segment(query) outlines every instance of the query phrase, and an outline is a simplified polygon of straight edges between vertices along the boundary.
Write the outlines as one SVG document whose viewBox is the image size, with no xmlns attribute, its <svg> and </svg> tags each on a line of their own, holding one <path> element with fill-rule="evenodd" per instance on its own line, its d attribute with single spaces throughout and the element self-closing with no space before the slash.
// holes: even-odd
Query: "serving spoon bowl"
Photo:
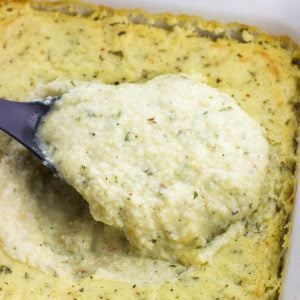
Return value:
<svg viewBox="0 0 300 300">
<path fill-rule="evenodd" d="M 41 160 L 45 166 L 55 172 L 56 170 L 55 166 L 49 161 L 40 147 L 40 145 L 37 134 L 39 125 L 43 117 L 51 108 L 55 101 L 59 100 L 61 96 L 50 96 L 44 99 L 37 100 L 30 102 L 22 102 L 10 101 L 6 99 L 0 98 L 0 129 L 4 131 L 23 145 Z"/>
</svg>

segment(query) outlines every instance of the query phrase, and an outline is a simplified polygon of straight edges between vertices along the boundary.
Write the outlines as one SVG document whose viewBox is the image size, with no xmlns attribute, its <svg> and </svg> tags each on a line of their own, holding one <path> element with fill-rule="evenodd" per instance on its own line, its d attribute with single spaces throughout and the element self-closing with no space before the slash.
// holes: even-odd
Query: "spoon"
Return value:
<svg viewBox="0 0 300 300">
<path fill-rule="evenodd" d="M 0 99 L 0 129 L 4 131 L 23 145 L 40 159 L 43 163 L 46 166 L 53 171 L 56 172 L 55 166 L 48 160 L 40 146 L 37 135 L 39 124 L 44 115 L 48 112 L 57 99 L 61 98 L 58 96 L 50 96 L 44 99 L 37 100 L 30 102 L 19 102 L 11 101 L 1 98 Z"/>
</svg>

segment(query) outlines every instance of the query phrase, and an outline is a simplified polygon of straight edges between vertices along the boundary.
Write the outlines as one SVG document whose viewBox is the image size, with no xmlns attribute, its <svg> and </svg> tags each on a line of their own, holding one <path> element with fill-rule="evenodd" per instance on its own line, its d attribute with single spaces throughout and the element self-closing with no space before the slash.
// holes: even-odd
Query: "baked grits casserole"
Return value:
<svg viewBox="0 0 300 300">
<path fill-rule="evenodd" d="M 194 17 L 163 15 L 153 16 L 140 11 L 118 11 L 96 6 L 18 2 L 1 2 L 0 13 L 0 97 L 24 101 L 48 87 L 49 94 L 60 92 L 52 82 L 65 82 L 75 86 L 92 82 L 96 84 L 113 84 L 121 87 L 123 83 L 142 83 L 164 74 L 182 74 L 203 75 L 208 85 L 232 97 L 240 105 L 232 118 L 238 117 L 239 109 L 245 112 L 245 122 L 250 118 L 263 132 L 261 137 L 267 140 L 268 150 L 263 151 L 267 164 L 261 181 L 261 191 L 255 200 L 256 205 L 239 219 L 242 229 L 228 239 L 206 260 L 195 262 L 192 252 L 188 252 L 184 261 L 133 252 L 122 230 L 94 220 L 85 201 L 74 189 L 53 175 L 25 149 L 1 132 L 0 231 L 1 247 L 0 266 L 0 295 L 5 299 L 31 298 L 92 299 L 271 299 L 277 298 L 280 287 L 282 259 L 288 236 L 288 218 L 293 208 L 296 160 L 297 105 L 299 101 L 299 48 L 287 38 L 274 38 L 254 28 L 235 24 L 226 26 Z M 208 238 L 208 243 L 201 246 L 205 252 L 219 236 L 225 233 L 229 226 L 225 225 L 224 231 Z M 258 179 L 249 177 L 249 189 Z M 234 223 L 236 211 L 233 211 L 229 224 Z M 196 200 L 200 194 L 193 190 Z"/>
</svg>

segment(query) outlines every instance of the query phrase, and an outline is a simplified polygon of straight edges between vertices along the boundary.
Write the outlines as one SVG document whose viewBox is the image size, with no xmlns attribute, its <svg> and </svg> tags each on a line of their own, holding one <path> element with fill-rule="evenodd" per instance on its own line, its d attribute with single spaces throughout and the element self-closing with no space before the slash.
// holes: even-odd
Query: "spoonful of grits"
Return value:
<svg viewBox="0 0 300 300">
<path fill-rule="evenodd" d="M 214 252 L 225 243 L 244 231 L 243 220 L 259 206 L 261 190 L 268 163 L 268 144 L 262 127 L 252 118 L 228 95 L 184 75 L 163 75 L 142 84 L 123 84 L 116 86 L 93 82 L 52 82 L 38 96 L 43 96 L 50 92 L 62 95 L 37 102 L 12 104 L 1 101 L 0 113 L 8 118 L 0 120 L 0 127 L 21 142 L 77 190 L 89 204 L 91 213 L 94 219 L 123 231 L 133 250 L 144 256 L 181 262 L 186 265 L 203 263 L 212 259 Z M 14 112 L 23 111 L 15 117 Z M 10 112 L 10 106 L 15 110 Z"/>
</svg>

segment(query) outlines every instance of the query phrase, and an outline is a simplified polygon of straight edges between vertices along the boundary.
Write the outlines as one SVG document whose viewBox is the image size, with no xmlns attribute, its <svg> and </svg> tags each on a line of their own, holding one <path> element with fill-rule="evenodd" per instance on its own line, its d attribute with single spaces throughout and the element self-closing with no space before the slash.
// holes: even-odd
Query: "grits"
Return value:
<svg viewBox="0 0 300 300">
<path fill-rule="evenodd" d="M 166 14 L 155 15 L 139 10 L 122 10 L 70 1 L 22 1 L 9 0 L 0 2 L 0 97 L 19 101 L 28 101 L 44 96 L 67 93 L 82 81 L 103 84 L 141 83 L 162 74 L 203 74 L 209 85 L 231 96 L 243 110 L 264 128 L 269 150 L 269 160 L 260 198 L 258 208 L 241 220 L 234 220 L 202 248 L 182 250 L 182 258 L 187 267 L 180 263 L 140 256 L 121 230 L 94 220 L 87 201 L 66 182 L 58 178 L 17 142 L 0 131 L 0 298 L 5 300 L 26 299 L 119 299 L 124 300 L 163 299 L 277 299 L 282 285 L 282 260 L 288 247 L 290 220 L 294 202 L 297 156 L 295 139 L 298 128 L 299 80 L 300 48 L 287 37 L 274 37 L 250 26 L 234 23 L 226 25 L 215 21 L 207 21 L 198 16 Z M 34 93 L 40 85 L 44 85 L 43 91 Z M 69 82 L 68 86 L 56 82 Z M 256 180 L 253 175 L 248 181 Z"/>
<path fill-rule="evenodd" d="M 118 86 L 87 82 L 65 83 L 55 82 L 49 85 L 63 96 L 45 117 L 39 133 L 42 148 L 51 161 L 57 166 L 59 174 L 70 184 L 88 201 L 93 218 L 117 229 L 124 233 L 133 250 L 144 256 L 181 262 L 194 265 L 211 260 L 211 256 L 224 242 L 212 246 L 216 238 L 222 235 L 225 240 L 242 233 L 242 225 L 238 222 L 257 209 L 261 201 L 260 195 L 268 161 L 268 143 L 264 136 L 264 130 L 227 95 L 217 90 L 184 75 L 163 75 L 142 84 L 123 84 Z M 216 250 L 207 256 L 202 253 L 207 245 Z M 195 249 L 192 260 L 186 252 Z"/>
</svg>

